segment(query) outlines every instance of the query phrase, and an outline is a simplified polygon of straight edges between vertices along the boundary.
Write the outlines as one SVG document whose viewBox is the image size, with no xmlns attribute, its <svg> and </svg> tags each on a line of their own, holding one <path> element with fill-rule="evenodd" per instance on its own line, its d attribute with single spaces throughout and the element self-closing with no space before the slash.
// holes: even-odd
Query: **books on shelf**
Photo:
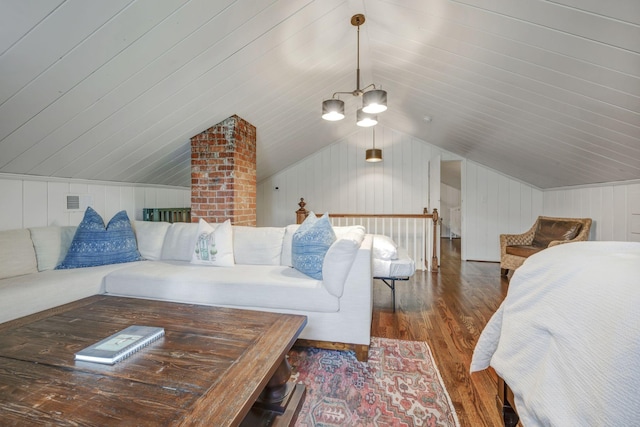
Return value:
<svg viewBox="0 0 640 427">
<path fill-rule="evenodd" d="M 113 364 L 127 357 L 160 338 L 164 335 L 164 329 L 160 327 L 155 327 L 132 325 L 86 348 L 75 354 L 75 360 L 86 361 L 107 364 Z"/>
</svg>

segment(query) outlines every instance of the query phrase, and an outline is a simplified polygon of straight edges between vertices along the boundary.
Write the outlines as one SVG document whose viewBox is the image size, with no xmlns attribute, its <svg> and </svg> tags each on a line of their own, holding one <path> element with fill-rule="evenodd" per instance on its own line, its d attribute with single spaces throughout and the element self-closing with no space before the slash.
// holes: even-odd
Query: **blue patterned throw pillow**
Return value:
<svg viewBox="0 0 640 427">
<path fill-rule="evenodd" d="M 325 256 L 329 248 L 337 238 L 326 214 L 319 219 L 311 212 L 295 233 L 294 232 L 292 243 L 292 263 L 294 268 L 311 277 L 318 280 L 322 280 L 322 267 Z"/>
<path fill-rule="evenodd" d="M 136 238 L 129 219 L 124 210 L 117 213 L 109 222 L 105 228 L 103 218 L 93 209 L 87 206 L 82 222 L 79 224 L 68 252 L 61 264 L 55 269 L 68 269 L 138 261 L 143 259 L 138 251 Z"/>
</svg>

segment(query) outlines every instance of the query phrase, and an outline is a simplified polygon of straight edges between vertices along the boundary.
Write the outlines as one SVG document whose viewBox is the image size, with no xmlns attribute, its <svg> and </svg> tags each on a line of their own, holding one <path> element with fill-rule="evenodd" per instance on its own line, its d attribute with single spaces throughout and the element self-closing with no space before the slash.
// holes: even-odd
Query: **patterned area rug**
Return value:
<svg viewBox="0 0 640 427">
<path fill-rule="evenodd" d="M 353 352 L 304 348 L 294 348 L 288 355 L 293 372 L 291 380 L 307 385 L 306 397 L 295 426 L 305 427 L 362 426 L 399 427 L 422 426 L 450 426 L 459 427 L 459 421 L 428 347 L 427 343 L 377 338 L 372 338 L 368 363 L 358 362 Z"/>
</svg>

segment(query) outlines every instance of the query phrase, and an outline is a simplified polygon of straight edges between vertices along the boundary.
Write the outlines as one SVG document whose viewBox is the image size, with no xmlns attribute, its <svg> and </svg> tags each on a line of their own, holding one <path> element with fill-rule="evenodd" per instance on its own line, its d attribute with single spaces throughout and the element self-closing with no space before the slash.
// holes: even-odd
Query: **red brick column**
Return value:
<svg viewBox="0 0 640 427">
<path fill-rule="evenodd" d="M 201 218 L 213 223 L 231 219 L 232 224 L 256 226 L 256 127 L 235 115 L 191 138 L 191 214 L 192 222 L 196 222 Z"/>
</svg>

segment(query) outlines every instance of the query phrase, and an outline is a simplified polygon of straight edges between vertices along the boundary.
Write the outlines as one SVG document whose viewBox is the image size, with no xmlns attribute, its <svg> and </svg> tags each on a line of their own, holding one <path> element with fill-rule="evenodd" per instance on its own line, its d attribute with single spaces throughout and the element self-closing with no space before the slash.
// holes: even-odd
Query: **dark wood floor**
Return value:
<svg viewBox="0 0 640 427">
<path fill-rule="evenodd" d="M 453 402 L 462 427 L 503 426 L 496 404 L 496 376 L 492 369 L 470 375 L 469 367 L 474 347 L 483 328 L 506 295 L 508 280 L 500 276 L 499 263 L 473 262 L 461 262 L 460 257 L 460 239 L 442 239 L 441 267 L 438 274 L 418 271 L 410 281 L 396 283 L 396 314 L 391 311 L 391 290 L 380 281 L 374 281 L 374 303 L 372 336 L 406 340 L 425 341 L 429 344 L 447 389 Z"/>
</svg>

